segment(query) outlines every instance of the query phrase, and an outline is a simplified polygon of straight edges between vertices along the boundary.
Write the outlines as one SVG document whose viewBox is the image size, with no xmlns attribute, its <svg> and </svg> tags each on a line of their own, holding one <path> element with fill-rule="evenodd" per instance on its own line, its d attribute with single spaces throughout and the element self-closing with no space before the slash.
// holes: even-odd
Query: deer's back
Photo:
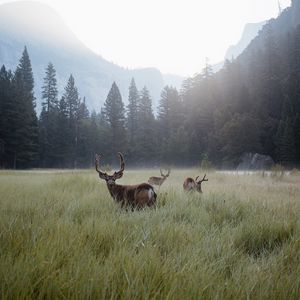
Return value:
<svg viewBox="0 0 300 300">
<path fill-rule="evenodd" d="M 194 189 L 196 185 L 194 179 L 190 178 L 186 178 L 183 185 L 184 190 L 189 191 Z"/>
<path fill-rule="evenodd" d="M 156 193 L 155 193 L 153 188 L 150 184 L 146 183 L 141 183 L 143 184 L 135 185 L 131 185 L 123 186 L 123 190 L 122 197 L 122 201 L 134 207 L 141 208 L 147 206 L 153 206 L 156 202 Z"/>
</svg>

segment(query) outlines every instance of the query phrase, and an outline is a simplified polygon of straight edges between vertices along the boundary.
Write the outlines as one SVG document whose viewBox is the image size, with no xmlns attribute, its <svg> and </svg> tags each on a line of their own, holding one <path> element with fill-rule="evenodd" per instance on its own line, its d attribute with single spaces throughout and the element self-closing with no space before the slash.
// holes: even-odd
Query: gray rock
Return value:
<svg viewBox="0 0 300 300">
<path fill-rule="evenodd" d="M 268 170 L 272 168 L 275 164 L 274 160 L 269 156 L 256 153 L 246 153 L 241 157 L 241 161 L 237 168 L 237 170 Z"/>
</svg>

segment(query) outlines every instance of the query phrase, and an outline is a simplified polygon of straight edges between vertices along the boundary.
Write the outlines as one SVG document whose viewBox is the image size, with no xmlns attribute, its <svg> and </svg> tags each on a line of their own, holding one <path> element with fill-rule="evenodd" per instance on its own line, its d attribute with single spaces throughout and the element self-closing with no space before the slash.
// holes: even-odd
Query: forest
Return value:
<svg viewBox="0 0 300 300">
<path fill-rule="evenodd" d="M 271 156 L 277 163 L 287 167 L 299 166 L 300 160 L 300 27 L 290 28 L 288 34 L 278 35 L 271 20 L 264 28 L 258 39 L 254 40 L 239 58 L 226 61 L 222 70 L 214 74 L 208 62 L 202 72 L 184 81 L 179 92 L 169 85 L 163 88 L 157 109 L 152 106 L 152 100 L 147 87 L 138 91 L 133 77 L 129 85 L 128 105 L 125 106 L 116 82 L 113 83 L 100 112 L 88 110 L 85 98 L 81 97 L 76 85 L 75 79 L 71 73 L 62 96 L 58 92 L 55 66 L 50 62 L 45 68 L 44 84 L 42 90 L 42 110 L 38 116 L 36 110 L 36 98 L 33 91 L 34 81 L 29 53 L 25 47 L 16 70 L 8 70 L 3 65 L 0 72 L 0 168 L 24 169 L 29 168 L 80 168 L 93 166 L 95 152 L 101 154 L 109 160 L 113 158 L 119 150 L 125 154 L 126 162 L 133 167 L 152 167 L 164 165 L 183 166 L 198 166 L 202 163 L 218 168 L 234 169 L 244 153 L 259 153 Z"/>
</svg>

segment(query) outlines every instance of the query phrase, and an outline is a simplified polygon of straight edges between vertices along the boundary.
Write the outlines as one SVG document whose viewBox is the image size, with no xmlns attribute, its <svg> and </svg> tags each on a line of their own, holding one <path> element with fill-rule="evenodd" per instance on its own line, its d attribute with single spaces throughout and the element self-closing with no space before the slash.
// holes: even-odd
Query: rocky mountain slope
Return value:
<svg viewBox="0 0 300 300">
<path fill-rule="evenodd" d="M 182 77 L 171 75 L 164 76 L 160 71 L 154 68 L 135 69 L 129 70 L 109 62 L 86 47 L 74 34 L 67 26 L 57 12 L 48 6 L 37 2 L 25 1 L 4 4 L 0 6 L 0 65 L 4 64 L 8 68 L 14 70 L 17 64 L 25 45 L 26 45 L 31 59 L 34 75 L 35 83 L 35 94 L 37 99 L 38 109 L 40 108 L 41 96 L 41 89 L 45 72 L 45 68 L 50 60 L 56 68 L 60 95 L 62 93 L 71 72 L 75 78 L 81 97 L 85 96 L 90 109 L 94 109 L 99 110 L 105 99 L 113 81 L 116 81 L 120 89 L 125 103 L 127 99 L 128 89 L 131 78 L 134 77 L 140 90 L 146 84 L 154 101 L 154 105 L 157 104 L 162 87 L 167 84 L 172 84 L 180 87 Z"/>
</svg>

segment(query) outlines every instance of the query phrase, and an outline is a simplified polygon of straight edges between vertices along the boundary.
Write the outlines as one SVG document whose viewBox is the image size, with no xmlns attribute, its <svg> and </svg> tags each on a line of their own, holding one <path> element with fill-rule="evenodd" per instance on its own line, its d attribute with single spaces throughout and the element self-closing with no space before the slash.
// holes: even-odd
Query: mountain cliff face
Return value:
<svg viewBox="0 0 300 300">
<path fill-rule="evenodd" d="M 45 74 L 45 68 L 50 60 L 56 68 L 60 94 L 62 94 L 70 73 L 74 75 L 81 97 L 85 96 L 90 109 L 94 109 L 98 110 L 105 100 L 109 90 L 113 81 L 115 81 L 119 87 L 124 101 L 127 101 L 128 88 L 131 78 L 134 77 L 137 85 L 140 90 L 145 84 L 149 90 L 155 106 L 159 98 L 161 90 L 165 84 L 169 84 L 168 77 L 164 77 L 159 70 L 152 68 L 136 69 L 132 70 L 126 69 L 107 61 L 87 48 L 73 33 L 66 25 L 60 16 L 51 8 L 43 4 L 36 2 L 25 1 L 0 5 L 0 65 L 4 64 L 8 68 L 14 70 L 17 64 L 25 45 L 26 45 L 31 59 L 35 82 L 35 93 L 39 110 L 41 95 L 41 88 Z M 180 83 L 181 77 L 176 77 L 175 82 Z"/>
<path fill-rule="evenodd" d="M 235 45 L 230 46 L 226 53 L 225 58 L 230 60 L 233 58 L 237 58 L 247 47 L 253 39 L 257 36 L 259 32 L 267 22 L 268 21 L 262 21 L 264 22 L 254 23 L 250 23 L 246 24 L 243 31 L 242 36 L 238 43 Z"/>
<path fill-rule="evenodd" d="M 253 39 L 245 50 L 241 54 L 238 58 L 238 61 L 243 64 L 247 64 L 251 61 L 251 57 L 253 54 L 263 50 L 265 45 L 265 42 L 269 34 L 273 35 L 273 36 L 276 41 L 276 47 L 278 47 L 279 51 L 283 51 L 282 49 L 284 48 L 288 38 L 290 31 L 296 29 L 300 24 L 300 0 L 292 0 L 292 5 L 284 10 L 278 18 L 269 20 L 263 27 L 259 32 L 259 34 Z"/>
<path fill-rule="evenodd" d="M 224 59 L 225 60 L 231 60 L 237 58 L 248 46 L 253 39 L 257 36 L 259 32 L 267 22 L 268 21 L 262 21 L 264 22 L 254 23 L 249 23 L 245 25 L 242 35 L 240 39 L 237 44 L 233 45 L 230 46 L 226 52 Z M 221 70 L 224 64 L 224 61 L 221 62 L 214 65 L 213 64 L 213 68 L 214 72 L 217 72 Z"/>
</svg>

